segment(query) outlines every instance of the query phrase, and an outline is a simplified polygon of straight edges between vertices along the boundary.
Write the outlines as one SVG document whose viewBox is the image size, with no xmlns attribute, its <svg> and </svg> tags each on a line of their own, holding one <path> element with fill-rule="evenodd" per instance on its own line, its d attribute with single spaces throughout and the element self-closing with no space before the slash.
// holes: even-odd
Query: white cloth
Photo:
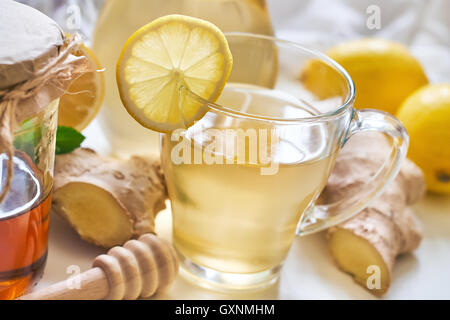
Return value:
<svg viewBox="0 0 450 320">
<path fill-rule="evenodd" d="M 303 0 L 267 0 L 276 35 L 281 38 L 294 41 L 324 50 L 342 41 L 364 37 L 380 37 L 401 42 L 410 48 L 414 56 L 421 61 L 431 82 L 450 82 L 450 1 L 445 0 Z M 371 30 L 367 25 L 367 20 L 373 13 L 368 6 L 375 6 L 379 8 L 380 18 L 380 28 Z"/>
</svg>

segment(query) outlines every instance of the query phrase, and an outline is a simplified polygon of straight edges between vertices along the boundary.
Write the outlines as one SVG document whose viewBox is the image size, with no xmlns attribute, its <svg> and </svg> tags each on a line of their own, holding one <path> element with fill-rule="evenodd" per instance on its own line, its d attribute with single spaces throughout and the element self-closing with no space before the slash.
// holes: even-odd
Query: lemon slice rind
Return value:
<svg viewBox="0 0 450 320">
<path fill-rule="evenodd" d="M 170 132 L 178 128 L 187 128 L 202 117 L 208 110 L 206 101 L 215 102 L 220 95 L 230 74 L 232 65 L 232 57 L 225 37 L 221 31 L 213 24 L 200 19 L 179 15 L 170 15 L 159 18 L 137 30 L 127 41 L 118 60 L 116 73 L 119 92 L 122 102 L 130 115 L 142 125 L 147 128 L 161 132 Z"/>
</svg>

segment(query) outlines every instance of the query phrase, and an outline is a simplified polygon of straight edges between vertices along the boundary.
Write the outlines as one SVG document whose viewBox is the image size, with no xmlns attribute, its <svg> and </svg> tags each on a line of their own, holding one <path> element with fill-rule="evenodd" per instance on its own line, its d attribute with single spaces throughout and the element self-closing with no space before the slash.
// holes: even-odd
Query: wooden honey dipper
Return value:
<svg viewBox="0 0 450 320">
<path fill-rule="evenodd" d="M 80 299 L 91 300 L 98 300 L 102 299 L 119 300 L 123 299 L 132 300 L 141 297 L 148 297 L 168 287 L 174 280 L 178 272 L 178 261 L 175 251 L 170 243 L 152 234 L 144 234 L 137 240 L 129 240 L 122 246 L 116 246 L 109 250 L 107 254 L 103 254 L 95 258 L 92 268 L 70 279 L 72 283 L 78 280 L 80 285 L 76 288 L 71 288 L 66 279 L 41 290 L 27 294 L 19 298 L 26 300 L 76 300 Z"/>
</svg>

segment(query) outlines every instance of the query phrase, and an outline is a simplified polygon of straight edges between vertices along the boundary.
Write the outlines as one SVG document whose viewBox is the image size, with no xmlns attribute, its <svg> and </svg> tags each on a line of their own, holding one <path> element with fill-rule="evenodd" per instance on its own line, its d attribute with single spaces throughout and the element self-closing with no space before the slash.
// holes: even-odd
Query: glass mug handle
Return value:
<svg viewBox="0 0 450 320">
<path fill-rule="evenodd" d="M 374 131 L 383 133 L 391 137 L 393 142 L 393 147 L 391 152 L 384 164 L 377 172 L 373 178 L 374 184 L 365 184 L 360 190 L 357 195 L 348 196 L 334 203 L 322 205 L 312 205 L 303 215 L 297 229 L 297 235 L 303 236 L 323 230 L 340 223 L 352 217 L 365 208 L 370 202 L 384 191 L 386 185 L 393 180 L 399 171 L 402 162 L 406 156 L 409 142 L 409 138 L 407 132 L 398 119 L 389 114 L 382 111 L 367 109 L 354 110 L 354 116 L 350 124 L 349 131 L 345 139 L 344 143 L 353 135 L 360 132 L 369 131 Z"/>
</svg>

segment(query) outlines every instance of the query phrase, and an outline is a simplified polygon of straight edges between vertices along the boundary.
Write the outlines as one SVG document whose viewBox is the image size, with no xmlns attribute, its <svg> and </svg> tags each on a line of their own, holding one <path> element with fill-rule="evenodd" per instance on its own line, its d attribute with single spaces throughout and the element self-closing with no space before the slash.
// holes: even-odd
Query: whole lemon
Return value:
<svg viewBox="0 0 450 320">
<path fill-rule="evenodd" d="M 441 193 L 450 193 L 450 84 L 431 84 L 418 90 L 405 100 L 398 112 L 397 116 L 402 122 L 409 133 L 410 137 L 410 146 L 408 155 L 415 163 L 419 165 L 424 172 L 428 190 Z"/>
<path fill-rule="evenodd" d="M 428 83 L 427 78 L 420 64 L 402 44 L 378 38 L 366 38 L 342 43 L 330 49 L 326 54 L 337 62 L 348 72 L 356 87 L 356 98 L 354 106 L 358 108 L 371 108 L 380 109 L 395 114 L 401 103 L 414 91 Z M 321 99 L 334 95 L 339 95 L 342 90 L 342 79 L 327 65 L 317 60 L 308 62 L 300 77 L 305 87 Z"/>
</svg>

